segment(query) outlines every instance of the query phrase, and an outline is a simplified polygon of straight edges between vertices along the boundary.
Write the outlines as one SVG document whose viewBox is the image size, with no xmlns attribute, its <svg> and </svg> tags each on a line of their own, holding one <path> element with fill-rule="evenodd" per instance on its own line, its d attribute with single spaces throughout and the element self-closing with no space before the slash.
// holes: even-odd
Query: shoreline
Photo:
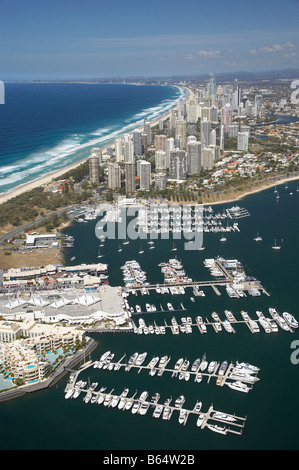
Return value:
<svg viewBox="0 0 299 470">
<path fill-rule="evenodd" d="M 278 186 L 287 182 L 299 180 L 299 175 L 291 177 L 286 177 L 270 183 L 267 185 L 262 185 L 251 191 L 247 191 L 233 198 L 229 198 L 222 201 L 206 202 L 202 203 L 202 205 L 206 206 L 219 205 L 223 204 L 232 203 L 241 200 L 246 197 L 264 191 L 273 187 Z"/>
<path fill-rule="evenodd" d="M 76 162 L 61 169 L 52 171 L 46 175 L 37 178 L 27 183 L 24 183 L 12 189 L 0 194 L 0 204 L 8 201 L 8 200 L 20 195 L 37 187 L 40 187 L 50 183 L 54 179 L 58 177 L 62 176 L 66 173 L 76 168 L 88 160 L 89 156 Z M 154 121 L 150 122 L 151 127 L 155 127 L 161 119 L 165 120 L 169 118 L 173 109 L 174 109 L 177 103 L 180 99 L 174 100 L 174 106 L 169 110 L 165 113 L 158 117 L 154 118 Z M 103 152 L 105 150 L 115 142 L 115 137 L 106 143 L 103 147 L 100 147 Z M 180 90 L 185 89 L 188 93 L 188 101 L 193 94 L 192 90 L 183 86 L 176 86 Z M 143 126 L 137 128 L 142 130 Z M 120 137 L 125 134 L 120 134 L 119 138 Z"/>
</svg>

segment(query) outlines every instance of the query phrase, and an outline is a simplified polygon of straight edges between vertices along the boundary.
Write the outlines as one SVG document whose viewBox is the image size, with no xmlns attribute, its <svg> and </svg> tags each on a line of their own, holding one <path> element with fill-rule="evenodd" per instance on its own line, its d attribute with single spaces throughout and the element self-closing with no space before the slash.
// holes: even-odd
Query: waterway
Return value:
<svg viewBox="0 0 299 470">
<path fill-rule="evenodd" d="M 64 391 L 68 378 L 64 378 L 53 388 L 0 404 L 0 417 L 3 424 L 0 432 L 2 449 L 135 450 L 200 450 L 231 449 L 236 450 L 273 449 L 298 449 L 297 427 L 298 417 L 298 364 L 291 360 L 292 344 L 298 337 L 298 330 L 293 334 L 286 332 L 252 334 L 244 323 L 235 326 L 236 334 L 217 333 L 210 327 L 206 335 L 201 335 L 196 327 L 191 334 L 172 335 L 168 329 L 167 335 L 95 334 L 91 335 L 98 341 L 98 347 L 90 357 L 95 360 L 107 350 L 113 351 L 118 360 L 125 352 L 128 356 L 135 352 L 148 352 L 147 362 L 155 355 L 171 355 L 171 365 L 181 356 L 192 361 L 206 353 L 208 361 L 247 361 L 260 368 L 259 381 L 247 395 L 224 387 L 217 387 L 214 379 L 209 384 L 204 379 L 199 385 L 191 379 L 187 382 L 172 378 L 169 373 L 152 377 L 144 370 L 138 373 L 137 369 L 113 371 L 88 368 L 79 378 L 99 382 L 98 389 L 103 386 L 120 394 L 126 386 L 130 389 L 129 395 L 146 390 L 152 395 L 156 392 L 160 393 L 162 403 L 171 395 L 174 399 L 183 394 L 186 398 L 186 408 L 193 408 L 197 400 L 203 401 L 203 412 L 213 403 L 215 409 L 248 418 L 242 436 L 230 434 L 225 436 L 197 428 L 195 416 L 190 416 L 185 426 L 179 425 L 177 413 L 168 421 L 153 418 L 150 411 L 144 416 L 134 415 L 130 412 L 83 402 L 82 395 L 76 399 L 65 400 Z M 187 273 L 193 280 L 206 280 L 212 278 L 203 264 L 204 258 L 213 258 L 219 255 L 229 259 L 239 259 L 243 264 L 247 274 L 258 278 L 271 296 L 230 299 L 222 286 L 218 297 L 211 288 L 205 289 L 206 297 L 195 297 L 195 303 L 191 302 L 191 290 L 184 296 L 159 295 L 155 292 L 148 296 L 129 296 L 130 305 L 152 303 L 158 307 L 170 301 L 176 307 L 182 302 L 188 311 L 175 313 L 178 320 L 185 315 L 209 317 L 214 310 L 224 319 L 224 309 L 230 310 L 241 320 L 240 311 L 245 309 L 253 319 L 257 310 L 262 310 L 268 317 L 268 307 L 275 307 L 280 312 L 289 311 L 299 318 L 298 304 L 299 226 L 298 216 L 299 194 L 296 190 L 298 182 L 290 182 L 287 189 L 282 184 L 279 188 L 280 200 L 276 200 L 273 188 L 245 198 L 238 204 L 247 209 L 251 215 L 239 221 L 240 233 L 226 233 L 227 242 L 220 242 L 221 234 L 204 234 L 204 251 L 184 251 L 184 239 L 176 243 L 178 251 L 172 252 L 172 239 L 155 242 L 155 249 L 150 250 L 146 240 L 130 242 L 119 254 L 117 240 L 108 240 L 101 250 L 101 261 L 108 263 L 110 285 L 121 285 L 123 281 L 120 268 L 127 260 L 136 259 L 146 272 L 149 283 L 164 282 L 159 263 L 175 256 L 182 262 Z M 73 264 L 98 262 L 99 241 L 94 234 L 96 220 L 85 224 L 76 223 L 66 230 L 75 237 L 74 247 L 66 252 L 67 263 L 76 254 Z M 169 324 L 173 313 L 142 314 L 147 323 L 163 324 L 164 318 Z M 281 250 L 272 250 L 275 237 L 281 245 Z M 213 206 L 214 212 L 221 211 L 230 205 Z M 253 241 L 258 231 L 263 240 L 259 243 Z M 144 247 L 144 253 L 139 255 L 140 246 Z"/>
</svg>

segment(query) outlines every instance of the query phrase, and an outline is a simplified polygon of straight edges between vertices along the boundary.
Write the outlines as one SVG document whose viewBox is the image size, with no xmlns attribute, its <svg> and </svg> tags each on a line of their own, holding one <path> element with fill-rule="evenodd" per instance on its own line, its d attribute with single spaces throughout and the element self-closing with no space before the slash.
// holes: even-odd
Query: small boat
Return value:
<svg viewBox="0 0 299 470">
<path fill-rule="evenodd" d="M 185 397 L 182 395 L 178 397 L 175 401 L 175 406 L 176 408 L 180 408 L 185 402 Z"/>
<path fill-rule="evenodd" d="M 202 414 L 199 414 L 198 418 L 196 423 L 197 427 L 200 427 L 202 424 L 204 420 L 205 416 L 205 415 L 201 413 Z"/>
<path fill-rule="evenodd" d="M 207 425 L 208 429 L 209 429 L 215 432 L 226 435 L 227 433 L 227 428 L 218 426 L 219 425 Z"/>
<path fill-rule="evenodd" d="M 181 409 L 180 411 L 179 418 L 178 420 L 180 424 L 185 424 L 188 414 L 187 416 L 187 410 L 185 409 Z"/>
<path fill-rule="evenodd" d="M 154 418 L 158 418 L 160 417 L 163 410 L 163 405 L 158 405 L 155 409 L 153 415 Z"/>
<path fill-rule="evenodd" d="M 257 235 L 254 239 L 254 241 L 259 242 L 263 240 L 263 238 L 259 236 L 259 232 L 257 232 Z"/>
<path fill-rule="evenodd" d="M 289 313 L 288 312 L 284 312 L 282 315 L 285 320 L 290 327 L 293 328 L 297 329 L 298 327 L 298 323 L 296 319 Z"/>
<path fill-rule="evenodd" d="M 275 242 L 273 247 L 272 245 L 272 249 L 276 250 L 280 250 L 281 248 L 281 246 L 277 245 L 277 242 L 275 238 Z"/>
<path fill-rule="evenodd" d="M 172 247 L 171 251 L 177 251 L 177 249 L 174 243 L 173 245 L 173 249 Z"/>
</svg>

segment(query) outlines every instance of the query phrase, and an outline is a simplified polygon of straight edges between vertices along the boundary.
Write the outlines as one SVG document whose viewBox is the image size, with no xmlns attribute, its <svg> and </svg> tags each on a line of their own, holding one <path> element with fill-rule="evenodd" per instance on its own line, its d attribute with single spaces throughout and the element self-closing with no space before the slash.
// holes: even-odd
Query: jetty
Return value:
<svg viewBox="0 0 299 470">
<path fill-rule="evenodd" d="M 172 396 L 162 403 L 159 402 L 160 398 L 160 394 L 156 393 L 148 400 L 148 392 L 144 391 L 137 397 L 137 390 L 129 397 L 129 390 L 125 388 L 121 394 L 113 394 L 114 388 L 106 393 L 106 387 L 101 387 L 100 391 L 95 390 L 99 383 L 93 383 L 86 388 L 86 382 L 82 382 L 83 385 L 72 383 L 74 385 L 68 384 L 65 390 L 65 399 L 76 398 L 82 393 L 84 403 L 102 404 L 108 408 L 113 408 L 118 407 L 119 410 L 126 411 L 130 410 L 133 414 L 144 415 L 150 411 L 155 419 L 160 418 L 169 421 L 175 414 L 180 424 L 186 425 L 191 415 L 195 416 L 195 424 L 200 429 L 206 428 L 212 431 L 225 435 L 232 433 L 241 435 L 246 423 L 247 417 L 240 417 L 233 414 L 221 412 L 214 409 L 213 404 L 210 405 L 206 412 L 202 412 L 202 403 L 197 401 L 192 409 L 184 408 L 185 398 L 183 395 L 179 397 L 173 402 Z"/>
</svg>

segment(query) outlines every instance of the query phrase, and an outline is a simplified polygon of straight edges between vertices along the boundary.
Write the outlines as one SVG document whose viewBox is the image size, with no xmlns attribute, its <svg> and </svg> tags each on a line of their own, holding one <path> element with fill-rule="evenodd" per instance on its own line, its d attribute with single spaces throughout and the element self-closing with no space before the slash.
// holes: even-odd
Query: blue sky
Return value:
<svg viewBox="0 0 299 470">
<path fill-rule="evenodd" d="M 218 1 L 186 0 L 50 0 L 0 0 L 0 79 L 5 80 L 13 79 L 98 78 L 114 77 L 188 75 L 213 72 L 260 71 L 299 67 L 299 25 L 299 0 L 270 1 L 254 0 L 245 1 L 227 0 Z"/>
</svg>

